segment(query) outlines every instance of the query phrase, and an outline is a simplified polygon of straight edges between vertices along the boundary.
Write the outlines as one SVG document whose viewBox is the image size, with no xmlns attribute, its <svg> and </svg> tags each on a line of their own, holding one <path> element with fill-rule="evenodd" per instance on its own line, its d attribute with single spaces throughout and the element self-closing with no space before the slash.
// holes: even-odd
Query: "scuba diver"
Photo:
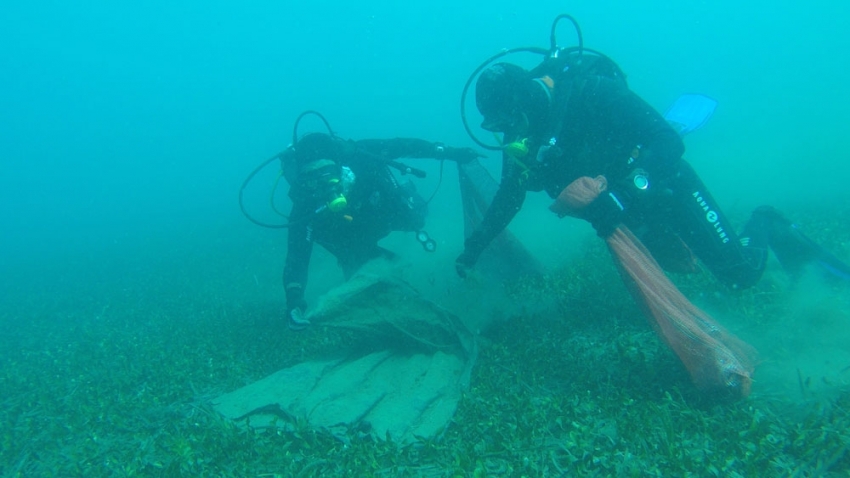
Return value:
<svg viewBox="0 0 850 478">
<path fill-rule="evenodd" d="M 527 191 L 544 191 L 556 201 L 550 208 L 561 215 L 560 194 L 579 177 L 605 177 L 608 188 L 581 213 L 601 238 L 607 238 L 621 224 L 631 229 L 666 271 L 694 272 L 697 258 L 723 283 L 732 288 L 749 288 L 761 278 L 770 248 L 790 275 L 798 275 L 810 264 L 816 263 L 834 275 L 850 279 L 850 267 L 804 236 L 793 223 L 771 206 L 757 207 L 739 235 L 692 167 L 682 157 L 685 150 L 681 131 L 628 87 L 623 72 L 610 58 L 583 46 L 579 24 L 569 15 L 559 15 L 552 26 L 550 49 L 526 47 L 503 51 L 484 62 L 472 73 L 462 93 L 461 112 L 467 133 L 483 148 L 502 151 L 502 174 L 499 188 L 481 223 L 465 240 L 463 252 L 456 258 L 456 272 L 464 278 L 496 235 L 506 228 L 523 204 Z M 476 76 L 475 103 L 483 118 L 480 128 L 501 135 L 499 145 L 489 145 L 477 139 L 467 123 L 464 108 L 467 92 Z M 560 48 L 555 44 L 555 28 L 560 19 L 571 20 L 579 40 L 578 47 Z M 529 70 L 498 59 L 516 51 L 544 55 L 544 62 Z"/>
<path fill-rule="evenodd" d="M 415 190 L 413 183 L 398 181 L 391 169 L 396 169 L 403 175 L 425 176 L 425 172 L 398 162 L 397 158 L 431 158 L 462 163 L 474 160 L 482 155 L 472 149 L 451 147 L 438 143 L 409 138 L 346 140 L 335 135 L 324 117 L 313 111 L 306 111 L 296 120 L 292 144 L 283 152 L 269 159 L 248 177 L 246 184 L 257 171 L 275 159 L 280 159 L 282 174 L 290 185 L 288 194 L 293 204 L 286 225 L 270 226 L 248 217 L 254 222 L 269 227 L 284 227 L 288 229 L 288 245 L 283 276 L 286 298 L 286 316 L 290 330 L 300 330 L 310 325 L 304 314 L 307 305 L 304 296 L 313 244 L 318 243 L 336 257 L 346 280 L 368 261 L 381 257 L 394 258 L 393 252 L 379 246 L 378 242 L 393 231 L 413 231 L 426 251 L 435 251 L 436 244 L 423 229 L 428 203 Z M 307 114 L 316 114 L 324 123 L 329 133 L 311 133 L 298 138 L 298 123 Z"/>
</svg>

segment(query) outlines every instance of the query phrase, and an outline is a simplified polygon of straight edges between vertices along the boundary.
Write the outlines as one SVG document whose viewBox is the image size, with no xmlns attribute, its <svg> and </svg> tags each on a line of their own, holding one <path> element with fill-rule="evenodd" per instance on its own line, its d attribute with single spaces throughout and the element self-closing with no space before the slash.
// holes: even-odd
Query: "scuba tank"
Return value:
<svg viewBox="0 0 850 478">
<path fill-rule="evenodd" d="M 561 14 L 555 18 L 551 27 L 549 48 L 535 47 L 520 47 L 508 49 L 490 57 L 480 64 L 469 76 L 462 90 L 460 106 L 461 119 L 465 130 L 472 140 L 485 149 L 504 152 L 516 159 L 521 159 L 529 153 L 529 146 L 525 138 L 518 138 L 507 141 L 503 138 L 494 145 L 479 139 L 470 126 L 466 112 L 467 98 L 470 88 L 483 71 L 504 57 L 521 53 L 529 53 L 543 57 L 540 63 L 528 72 L 529 78 L 540 81 L 551 87 L 551 82 L 554 77 L 562 84 L 571 81 L 580 75 L 599 75 L 625 82 L 626 75 L 614 61 L 602 53 L 584 46 L 583 38 L 579 24 L 571 15 Z M 577 46 L 561 48 L 557 45 L 556 30 L 560 20 L 568 20 L 573 24 L 577 38 Z M 559 104 L 550 105 L 550 116 L 560 116 L 560 110 L 566 101 L 562 99 Z"/>
<path fill-rule="evenodd" d="M 394 160 L 389 160 L 367 151 L 357 149 L 354 145 L 341 139 L 335 134 L 326 118 L 320 113 L 309 109 L 298 116 L 294 124 L 291 144 L 283 151 L 267 159 L 254 169 L 243 182 L 239 191 L 239 205 L 242 212 L 248 220 L 260 226 L 270 228 L 288 228 L 293 225 L 288 216 L 280 211 L 275 205 L 275 195 L 282 175 L 293 188 L 297 183 L 301 189 L 304 185 L 302 179 L 309 181 L 317 195 L 313 199 L 319 200 L 322 205 L 315 210 L 314 215 L 326 211 L 340 215 L 348 221 L 352 218 L 344 212 L 349 208 L 348 196 L 356 182 L 356 175 L 349 167 L 339 164 L 336 160 L 322 159 L 315 161 L 312 169 L 304 171 L 304 165 L 298 166 L 295 149 L 299 142 L 298 129 L 301 121 L 308 115 L 315 115 L 322 121 L 327 130 L 327 134 L 334 142 L 334 148 L 338 148 L 343 157 L 349 154 L 356 154 L 368 156 L 390 168 L 397 170 L 402 175 L 411 175 L 424 179 L 426 172 Z M 281 162 L 281 168 L 272 187 L 270 197 L 270 205 L 273 211 L 286 220 L 286 222 L 274 224 L 258 220 L 247 211 L 244 204 L 244 192 L 247 186 L 256 176 L 262 170 L 276 160 Z M 426 251 L 433 252 L 436 248 L 436 242 L 431 239 L 426 232 L 421 230 L 416 233 L 416 238 Z M 309 216 L 298 221 L 308 220 L 313 216 Z M 388 169 L 387 174 L 392 175 Z"/>
</svg>

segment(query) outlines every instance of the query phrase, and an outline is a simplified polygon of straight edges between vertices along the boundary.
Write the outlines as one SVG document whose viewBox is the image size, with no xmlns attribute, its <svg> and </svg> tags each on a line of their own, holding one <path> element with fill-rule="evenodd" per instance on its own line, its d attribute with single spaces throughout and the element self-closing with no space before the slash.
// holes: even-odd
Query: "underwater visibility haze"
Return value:
<svg viewBox="0 0 850 478">
<path fill-rule="evenodd" d="M 718 101 L 717 110 L 706 125 L 686 138 L 686 156 L 738 228 L 757 205 L 772 204 L 838 258 L 850 262 L 850 204 L 846 139 L 850 116 L 850 72 L 843 61 L 850 46 L 850 4 L 831 2 L 546 2 L 524 5 L 513 2 L 177 2 L 36 1 L 7 4 L 0 20 L 0 377 L 0 476 L 686 476 L 845 476 L 850 469 L 850 282 L 811 274 L 792 281 L 772 256 L 761 283 L 743 292 L 726 289 L 707 273 L 671 277 L 685 295 L 760 352 L 749 398 L 719 403 L 701 395 L 676 357 L 653 332 L 621 281 L 606 249 L 586 224 L 549 213 L 549 197 L 531 193 L 509 229 L 545 268 L 545 275 L 495 282 L 482 273 L 462 281 L 455 273 L 454 258 L 463 250 L 464 222 L 455 164 L 405 159 L 428 174 L 414 183 L 422 196 L 433 198 L 426 226 L 438 249 L 428 254 L 410 233 L 393 233 L 380 243 L 409 261 L 408 278 L 424 298 L 460 316 L 477 336 L 477 359 L 453 419 L 439 438 L 404 444 L 354 431 L 344 438 L 298 423 L 286 430 L 239 427 L 210 408 L 211 399 L 298 363 L 333 342 L 335 336 L 317 327 L 299 334 L 286 329 L 282 275 L 287 230 L 256 227 L 241 214 L 237 197 L 244 180 L 259 163 L 289 146 L 294 120 L 304 110 L 320 111 L 340 136 L 353 139 L 409 137 L 480 149 L 465 133 L 459 113 L 461 89 L 478 64 L 505 48 L 548 45 L 550 24 L 558 14 L 569 13 L 580 22 L 585 46 L 606 53 L 626 72 L 630 88 L 661 112 L 684 93 L 701 93 Z M 288 212 L 287 187 L 273 162 L 244 187 L 244 204 L 254 217 L 273 223 L 285 222 L 269 205 Z M 309 303 L 345 281 L 333 256 L 317 246 L 310 264 Z M 499 154 L 482 150 L 482 163 L 498 178 Z M 566 22 L 557 31 L 560 46 L 573 45 L 576 34 Z M 325 130 L 314 116 L 301 123 L 303 133 Z M 534 62 L 520 55 L 507 61 Z"/>
</svg>

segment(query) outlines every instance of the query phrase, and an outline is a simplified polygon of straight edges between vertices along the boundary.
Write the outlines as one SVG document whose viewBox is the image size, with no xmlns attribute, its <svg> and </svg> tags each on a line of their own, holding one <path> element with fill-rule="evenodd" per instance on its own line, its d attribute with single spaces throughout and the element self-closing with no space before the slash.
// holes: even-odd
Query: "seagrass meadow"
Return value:
<svg viewBox="0 0 850 478">
<path fill-rule="evenodd" d="M 176 267 L 173 257 L 137 258 L 132 274 L 119 274 L 107 265 L 90 266 L 86 257 L 52 278 L 51 286 L 35 286 L 49 271 L 34 269 L 28 277 L 5 284 L 0 341 L 0 475 L 8 477 L 67 476 L 254 476 L 258 477 L 365 476 L 387 477 L 724 476 L 846 476 L 850 471 L 850 394 L 840 379 L 850 364 L 834 363 L 833 381 L 798 370 L 792 386 L 782 393 L 768 386 L 758 369 L 752 396 L 732 403 L 705 397 L 692 387 L 687 372 L 636 311 L 603 247 L 594 241 L 585 256 L 543 277 L 520 279 L 504 285 L 503 293 L 528 306 L 506 316 L 480 334 L 480 353 L 470 383 L 453 420 L 439 439 L 402 445 L 387 437 L 373 438 L 356 429 L 343 440 L 296 422 L 292 431 L 241 428 L 219 417 L 209 405 L 210 398 L 250 383 L 310 355 L 312 350 L 339 338 L 318 327 L 300 334 L 289 333 L 280 321 L 279 283 L 258 290 L 252 280 L 243 290 L 227 278 L 244 258 L 238 253 L 219 258 L 221 279 L 197 272 L 211 257 L 189 258 Z M 675 278 L 685 293 L 722 317 L 736 317 L 735 332 L 750 338 L 799 308 L 792 286 L 774 274 L 754 289 L 732 293 L 719 287 L 707 274 Z M 802 216 L 813 237 L 843 257 L 850 251 L 850 218 L 845 211 L 828 219 L 812 214 Z M 848 284 L 824 280 L 818 288 L 826 297 L 838 297 L 811 327 L 846 326 Z M 757 344 L 767 365 L 780 353 Z M 788 333 L 805 336 L 806 329 L 794 329 Z"/>
</svg>

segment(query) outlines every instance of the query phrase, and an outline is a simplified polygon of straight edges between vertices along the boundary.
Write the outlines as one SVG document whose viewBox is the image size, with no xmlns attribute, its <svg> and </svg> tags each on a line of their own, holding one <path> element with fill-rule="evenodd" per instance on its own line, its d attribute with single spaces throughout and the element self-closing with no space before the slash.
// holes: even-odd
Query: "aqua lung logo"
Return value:
<svg viewBox="0 0 850 478">
<path fill-rule="evenodd" d="M 712 226 L 724 245 L 730 240 L 719 221 L 719 216 L 717 212 L 711 209 L 708 204 L 701 195 L 699 191 L 695 191 L 692 196 L 705 213 L 705 218 Z"/>
</svg>

